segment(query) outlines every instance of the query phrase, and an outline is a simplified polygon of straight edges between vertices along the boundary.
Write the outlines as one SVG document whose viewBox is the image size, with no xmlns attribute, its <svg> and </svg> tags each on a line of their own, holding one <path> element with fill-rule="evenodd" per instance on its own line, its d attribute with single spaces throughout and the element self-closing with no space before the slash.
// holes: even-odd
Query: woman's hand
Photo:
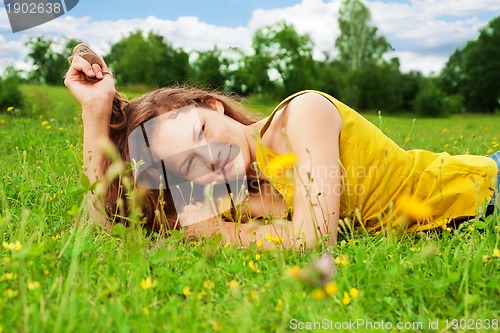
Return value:
<svg viewBox="0 0 500 333">
<path fill-rule="evenodd" d="M 109 70 L 103 59 L 95 54 L 87 47 L 90 52 L 84 54 L 77 52 L 72 58 L 70 67 L 66 75 L 64 83 L 80 103 L 84 111 L 89 109 L 95 112 L 106 112 L 111 113 L 111 106 L 116 92 L 113 78 L 109 72 Z M 76 49 L 82 46 L 78 45 Z"/>
</svg>

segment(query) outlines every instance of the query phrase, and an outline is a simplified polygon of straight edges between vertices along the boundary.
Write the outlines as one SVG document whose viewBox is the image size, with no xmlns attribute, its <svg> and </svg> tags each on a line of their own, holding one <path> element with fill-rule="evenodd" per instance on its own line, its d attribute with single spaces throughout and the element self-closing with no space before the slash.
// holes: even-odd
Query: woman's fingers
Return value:
<svg viewBox="0 0 500 333">
<path fill-rule="evenodd" d="M 103 74 L 101 68 L 101 66 L 95 63 L 93 64 L 92 65 L 92 70 L 95 75 L 96 78 L 101 79 L 103 78 Z"/>
</svg>

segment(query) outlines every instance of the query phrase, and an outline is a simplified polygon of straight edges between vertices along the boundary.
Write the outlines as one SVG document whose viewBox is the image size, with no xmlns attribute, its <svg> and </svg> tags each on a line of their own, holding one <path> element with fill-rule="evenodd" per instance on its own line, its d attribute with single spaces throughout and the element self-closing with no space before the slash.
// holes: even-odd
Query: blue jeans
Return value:
<svg viewBox="0 0 500 333">
<path fill-rule="evenodd" d="M 488 155 L 487 157 L 491 158 L 495 161 L 497 165 L 499 170 L 497 186 L 497 190 L 496 193 L 490 203 L 490 205 L 493 205 L 496 197 L 500 192 L 500 151 L 499 151 L 492 155 Z"/>
</svg>

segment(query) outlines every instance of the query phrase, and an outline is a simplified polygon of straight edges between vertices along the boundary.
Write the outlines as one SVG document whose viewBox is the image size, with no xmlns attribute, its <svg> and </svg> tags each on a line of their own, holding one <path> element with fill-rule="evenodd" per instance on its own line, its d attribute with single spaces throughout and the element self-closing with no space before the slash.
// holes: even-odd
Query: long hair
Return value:
<svg viewBox="0 0 500 333">
<path fill-rule="evenodd" d="M 126 101 L 123 96 L 117 93 L 113 102 L 113 108 L 110 120 L 110 139 L 116 146 L 123 161 L 130 162 L 130 156 L 128 144 L 128 137 L 134 129 L 149 120 L 167 112 L 191 105 L 210 107 L 210 100 L 218 100 L 223 104 L 225 115 L 245 125 L 254 124 L 257 120 L 248 114 L 243 107 L 234 96 L 228 95 L 215 91 L 211 91 L 193 87 L 180 87 L 160 88 L 130 101 Z M 162 231 L 178 229 L 177 216 L 172 198 L 168 190 L 163 192 L 159 190 L 148 190 L 142 192 L 141 205 L 145 228 L 150 231 Z M 122 214 L 128 214 L 129 209 L 123 188 L 123 178 L 113 180 L 109 187 L 105 201 L 106 212 L 113 221 L 127 224 Z M 112 161 L 106 157 L 103 161 L 102 169 L 105 173 Z M 123 203 L 122 211 L 118 214 L 119 209 L 118 202 Z M 129 177 L 129 181 L 133 181 L 133 177 L 124 175 L 123 177 Z"/>
</svg>

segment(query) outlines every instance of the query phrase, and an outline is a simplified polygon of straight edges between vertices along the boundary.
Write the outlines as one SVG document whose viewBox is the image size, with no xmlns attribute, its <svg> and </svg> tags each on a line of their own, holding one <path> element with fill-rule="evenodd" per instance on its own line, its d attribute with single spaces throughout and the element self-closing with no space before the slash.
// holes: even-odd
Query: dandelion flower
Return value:
<svg viewBox="0 0 500 333">
<path fill-rule="evenodd" d="M 20 241 L 18 240 L 17 240 L 13 243 L 8 243 L 4 241 L 3 240 L 2 245 L 5 249 L 9 249 L 14 252 L 18 252 L 22 250 L 22 245 Z"/>
<path fill-rule="evenodd" d="M 142 279 L 141 282 L 141 287 L 144 289 L 149 289 L 153 288 L 157 285 L 157 281 L 152 279 L 151 277 L 147 277 L 146 279 Z"/>
<path fill-rule="evenodd" d="M 256 266 L 254 262 L 255 261 L 250 260 L 252 261 L 249 261 L 248 266 L 252 271 L 256 271 Z"/>
<path fill-rule="evenodd" d="M 351 288 L 349 292 L 350 296 L 355 299 L 358 298 L 359 294 L 359 291 L 355 288 Z"/>
<path fill-rule="evenodd" d="M 338 291 L 338 287 L 336 283 L 332 282 L 330 282 L 326 284 L 324 288 L 326 293 L 330 296 L 334 295 Z"/>
<path fill-rule="evenodd" d="M 46 126 L 48 124 L 48 120 L 47 122 L 46 120 L 42 122 L 41 125 L 42 126 Z"/>
<path fill-rule="evenodd" d="M 1 279 L 2 280 L 12 280 L 16 278 L 16 275 L 14 273 L 8 272 L 6 274 L 5 272 Z"/>
<path fill-rule="evenodd" d="M 213 289 L 215 287 L 215 283 L 213 281 L 208 280 L 204 281 L 203 286 L 203 287 L 209 290 Z"/>
<path fill-rule="evenodd" d="M 474 231 L 474 227 L 472 226 L 468 226 L 467 229 L 468 232 L 470 232 Z"/>
<path fill-rule="evenodd" d="M 14 108 L 15 107 L 11 106 L 7 108 L 8 113 L 9 112 L 14 110 Z"/>
<path fill-rule="evenodd" d="M 500 257 L 500 250 L 497 248 L 496 247 L 493 251 L 493 256 L 498 257 Z"/>
<path fill-rule="evenodd" d="M 190 288 L 191 287 L 187 286 L 183 288 L 182 291 L 183 295 L 188 296 L 191 294 Z"/>
<path fill-rule="evenodd" d="M 263 243 L 262 244 L 262 240 L 258 239 L 256 242 L 256 246 L 258 247 L 262 247 Z"/>
<path fill-rule="evenodd" d="M 312 295 L 313 299 L 324 299 L 326 295 L 324 291 L 322 289 L 316 288 L 311 293 L 311 297 Z"/>
<path fill-rule="evenodd" d="M 350 304 L 351 300 L 351 299 L 348 293 L 346 292 L 344 292 L 344 296 L 342 300 L 342 302 L 345 306 L 346 305 Z"/>
<path fill-rule="evenodd" d="M 29 281 L 27 285 L 28 289 L 31 290 L 35 290 L 39 288 L 40 287 L 40 283 L 37 281 Z"/>
<path fill-rule="evenodd" d="M 297 279 L 301 278 L 303 275 L 302 269 L 300 267 L 296 266 L 292 266 L 292 267 L 288 269 L 287 274 L 289 277 Z"/>
<path fill-rule="evenodd" d="M 493 147 L 496 148 L 500 146 L 500 143 L 496 141 L 493 141 L 492 144 Z"/>
<path fill-rule="evenodd" d="M 233 288 L 234 288 L 238 287 L 239 283 L 235 280 L 231 280 L 229 283 L 230 287 Z"/>
<path fill-rule="evenodd" d="M 16 291 L 12 289 L 8 288 L 10 289 L 3 290 L 5 291 L 3 293 L 5 297 L 10 298 L 16 297 L 18 295 L 18 291 Z"/>
<path fill-rule="evenodd" d="M 260 260 L 261 257 L 260 254 L 257 253 L 255 256 L 255 260 Z"/>
</svg>

